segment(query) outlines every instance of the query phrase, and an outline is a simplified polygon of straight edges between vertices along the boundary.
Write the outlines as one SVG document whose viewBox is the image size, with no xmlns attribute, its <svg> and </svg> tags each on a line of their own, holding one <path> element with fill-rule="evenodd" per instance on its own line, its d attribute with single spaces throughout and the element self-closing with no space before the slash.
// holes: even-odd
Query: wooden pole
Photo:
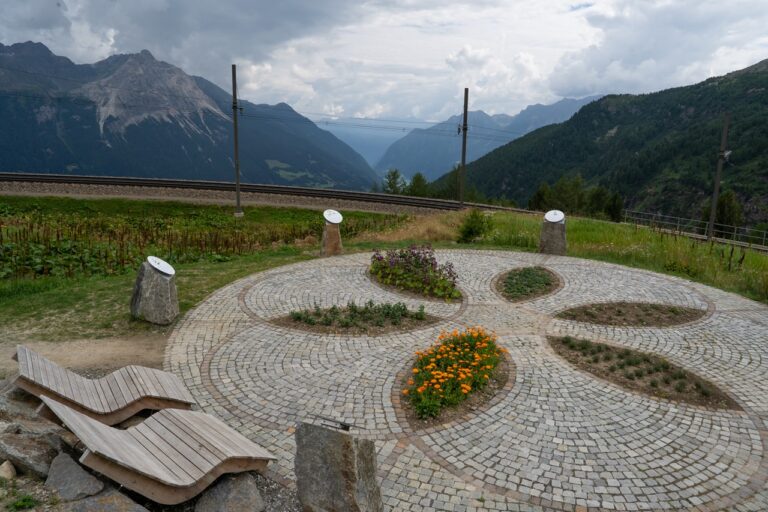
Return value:
<svg viewBox="0 0 768 512">
<path fill-rule="evenodd" d="M 238 126 L 238 112 L 237 89 L 236 64 L 232 64 L 231 68 L 232 72 L 232 108 L 234 135 L 234 156 L 235 178 L 236 202 L 236 208 L 234 213 L 235 217 L 242 217 L 243 213 L 240 200 L 240 174 L 239 151 Z"/>
<path fill-rule="evenodd" d="M 459 182 L 458 186 L 459 196 L 459 201 L 462 206 L 464 203 L 464 189 L 466 157 L 468 123 L 468 88 L 464 88 L 463 120 L 462 127 L 462 144 L 461 163 L 459 171 Z"/>
<path fill-rule="evenodd" d="M 718 200 L 723 164 L 725 160 L 725 155 L 730 117 L 730 113 L 726 112 L 724 115 L 724 121 L 720 147 L 717 164 L 714 188 L 708 229 L 708 241 L 712 240 L 714 236 L 714 227 L 716 216 L 717 204 Z"/>
</svg>

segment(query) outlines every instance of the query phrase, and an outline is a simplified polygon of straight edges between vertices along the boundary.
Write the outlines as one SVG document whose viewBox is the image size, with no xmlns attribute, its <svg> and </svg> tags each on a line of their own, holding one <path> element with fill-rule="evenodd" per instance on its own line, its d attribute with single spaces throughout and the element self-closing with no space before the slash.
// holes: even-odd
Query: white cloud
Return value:
<svg viewBox="0 0 768 512">
<path fill-rule="evenodd" d="M 554 93 L 565 96 L 580 96 L 606 92 L 629 93 L 648 92 L 696 82 L 712 76 L 744 67 L 768 56 L 768 38 L 764 29 L 768 24 L 768 11 L 763 0 L 733 0 L 726 2 L 715 0 L 637 1 L 617 0 L 587 9 L 586 20 L 602 34 L 599 42 L 563 56 L 551 75 L 550 84 Z"/>
</svg>

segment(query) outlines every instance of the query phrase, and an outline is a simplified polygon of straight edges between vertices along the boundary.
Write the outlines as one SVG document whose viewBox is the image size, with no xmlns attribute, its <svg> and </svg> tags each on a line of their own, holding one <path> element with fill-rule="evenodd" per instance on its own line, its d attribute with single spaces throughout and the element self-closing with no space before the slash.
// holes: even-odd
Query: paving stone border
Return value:
<svg viewBox="0 0 768 512">
<path fill-rule="evenodd" d="M 278 456 L 269 476 L 293 486 L 294 429 L 297 421 L 312 421 L 316 413 L 362 426 L 354 434 L 376 442 L 383 499 L 387 510 L 467 511 L 484 510 L 550 511 L 634 510 L 749 511 L 768 510 L 768 399 L 763 380 L 768 370 L 768 307 L 733 294 L 678 278 L 601 262 L 530 253 L 460 250 L 437 252 L 438 260 L 454 262 L 462 294 L 461 305 L 425 300 L 386 290 L 366 277 L 369 254 L 355 254 L 298 263 L 259 273 L 218 290 L 181 320 L 169 339 L 164 367 L 183 378 L 203 409 L 216 415 Z M 460 420 L 413 433 L 403 416 L 400 389 L 414 352 L 433 343 L 440 331 L 475 325 L 495 331 L 515 367 L 515 377 L 490 401 Z M 567 335 L 658 354 L 714 383 L 742 405 L 744 412 L 715 411 L 635 394 L 573 367 L 551 351 L 545 337 Z M 268 320 L 298 307 L 344 305 L 349 300 L 365 302 L 369 299 L 419 306 L 443 320 L 423 329 L 379 335 L 321 335 L 275 327 Z M 582 304 L 614 301 L 654 302 L 707 310 L 705 317 L 687 324 L 663 328 L 602 326 L 552 318 L 557 312 Z M 513 304 L 496 293 L 493 280 L 511 269 L 540 264 L 560 277 L 560 288 L 553 293 Z"/>
</svg>

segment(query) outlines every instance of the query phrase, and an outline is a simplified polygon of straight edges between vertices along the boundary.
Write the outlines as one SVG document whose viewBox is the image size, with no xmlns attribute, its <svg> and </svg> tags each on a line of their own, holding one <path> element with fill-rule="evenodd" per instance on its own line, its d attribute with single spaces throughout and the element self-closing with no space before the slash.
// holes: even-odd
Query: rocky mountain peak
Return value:
<svg viewBox="0 0 768 512">
<path fill-rule="evenodd" d="M 188 75 L 178 67 L 155 59 L 149 51 L 143 49 L 140 53 L 124 55 L 122 59 L 112 59 L 110 65 L 118 64 L 107 76 L 81 86 L 75 92 L 93 101 L 97 105 L 100 128 L 103 134 L 105 128 L 114 132 L 122 132 L 129 126 L 150 118 L 167 122 L 179 122 L 188 129 L 198 131 L 200 123 L 196 122 L 207 113 L 222 117 L 226 117 L 213 100 L 199 88 L 194 78 Z M 97 67 L 102 63 L 95 63 Z"/>
</svg>

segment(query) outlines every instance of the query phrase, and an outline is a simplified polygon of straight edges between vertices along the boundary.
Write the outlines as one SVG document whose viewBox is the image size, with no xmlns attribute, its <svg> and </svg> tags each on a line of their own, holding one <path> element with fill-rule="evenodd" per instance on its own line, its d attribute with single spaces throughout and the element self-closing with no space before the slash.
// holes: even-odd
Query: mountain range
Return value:
<svg viewBox="0 0 768 512">
<path fill-rule="evenodd" d="M 410 177 L 417 172 L 421 172 L 429 180 L 433 180 L 450 170 L 461 160 L 461 135 L 459 129 L 463 120 L 463 115 L 457 115 L 426 129 L 414 129 L 391 145 L 375 165 L 375 169 L 380 173 L 396 167 L 405 177 Z M 583 106 L 599 98 L 599 95 L 581 99 L 563 99 L 551 105 L 530 105 L 514 116 L 504 114 L 490 115 L 480 110 L 468 112 L 467 151 L 467 162 L 472 162 L 493 150 L 531 131 L 546 125 L 565 121 Z"/>
<path fill-rule="evenodd" d="M 76 64 L 64 57 L 56 56 L 43 44 L 29 42 L 0 47 L 0 170 L 15 171 L 220 180 L 233 181 L 231 95 L 203 78 L 188 75 L 177 67 L 157 60 L 146 50 L 136 54 L 115 55 L 93 64 Z M 247 182 L 361 189 L 367 189 L 379 179 L 363 158 L 350 147 L 285 104 L 259 105 L 241 100 L 240 149 L 242 181 Z"/>
<path fill-rule="evenodd" d="M 768 220 L 768 65 L 767 59 L 745 69 L 709 79 L 698 84 L 639 95 L 609 95 L 584 106 L 569 121 L 540 128 L 489 153 L 466 167 L 469 184 L 490 197 L 504 197 L 524 205 L 543 181 L 552 184 L 563 176 L 579 174 L 590 184 L 600 184 L 619 192 L 626 198 L 626 206 L 644 211 L 659 212 L 687 217 L 698 216 L 711 195 L 725 111 L 732 115 L 727 148 L 732 151 L 723 172 L 722 190 L 733 190 L 744 205 L 745 218 L 752 223 Z"/>
</svg>

